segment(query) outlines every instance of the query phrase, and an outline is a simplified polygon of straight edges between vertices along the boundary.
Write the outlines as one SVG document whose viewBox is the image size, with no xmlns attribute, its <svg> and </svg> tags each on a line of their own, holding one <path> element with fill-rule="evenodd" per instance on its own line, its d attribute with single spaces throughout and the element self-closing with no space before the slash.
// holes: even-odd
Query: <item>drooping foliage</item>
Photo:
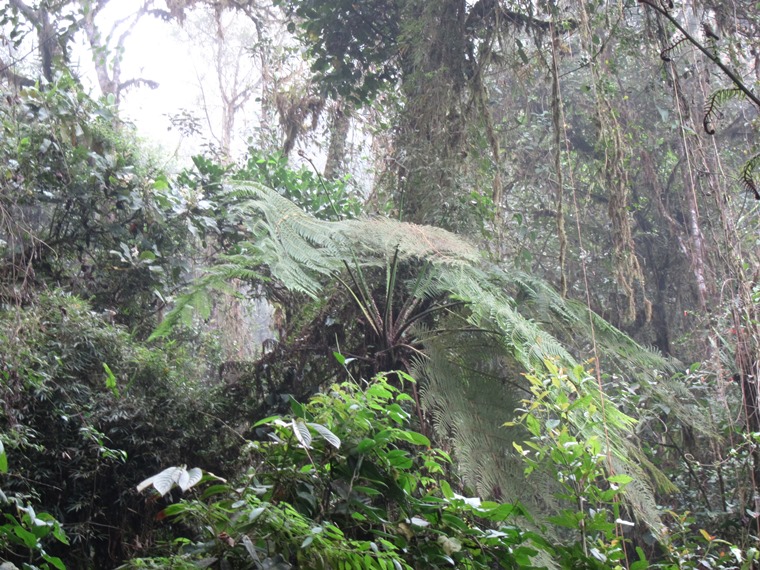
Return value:
<svg viewBox="0 0 760 570">
<path fill-rule="evenodd" d="M 0 6 L 0 163 L 0 361 L 2 512 L 0 558 L 38 566 L 110 567 L 129 556 L 177 549 L 156 547 L 164 538 L 189 537 L 180 557 L 134 561 L 136 566 L 231 565 L 306 563 L 309 551 L 324 565 L 442 564 L 480 562 L 505 543 L 517 545 L 530 521 L 480 534 L 471 525 L 499 525 L 471 509 L 448 513 L 468 527 L 400 530 L 416 516 L 395 499 L 364 491 L 356 508 L 389 508 L 372 526 L 355 518 L 336 529 L 319 514 L 347 510 L 338 450 L 298 404 L 335 380 L 401 369 L 420 379 L 403 399 L 404 419 L 456 458 L 447 475 L 459 492 L 510 501 L 517 496 L 553 524 L 551 561 L 571 567 L 648 566 L 635 544 L 670 568 L 750 568 L 757 558 L 760 407 L 758 389 L 760 332 L 757 243 L 757 99 L 760 35 L 755 3 L 566 1 L 521 4 L 500 0 L 239 1 L 144 1 L 108 32 L 107 8 L 123 7 L 114 0 L 13 0 Z M 211 150 L 175 179 L 165 171 L 169 153 L 153 159 L 115 109 L 151 81 L 123 76 L 123 47 L 138 18 L 151 14 L 174 23 L 202 3 L 218 49 L 224 48 L 223 12 L 234 9 L 257 42 L 250 50 L 258 83 L 224 91 L 222 153 Z M 185 461 L 231 479 L 187 508 L 188 518 L 167 525 L 152 518 L 169 498 L 142 499 L 129 490 L 142 478 L 188 490 Z M 238 93 L 251 98 L 246 145 L 259 145 L 235 165 L 230 147 Z M 84 94 L 72 47 L 82 39 L 90 49 L 103 102 Z M 212 264 L 145 348 L 143 340 L 202 262 Z M 381 527 L 410 557 L 379 556 L 365 535 Z M 397 472 L 369 481 L 384 495 L 398 476 L 417 477 L 396 446 Z M 417 505 L 433 526 L 455 499 L 430 493 L 434 504 Z M 265 437 L 264 423 L 283 441 L 248 455 L 237 447 Z M 271 490 L 240 476 L 253 458 Z M 192 135 L 198 121 L 182 110 L 171 124 Z M 421 225 L 378 218 L 357 218 L 362 207 Z M 687 367 L 631 342 L 631 337 L 691 364 Z M 355 391 L 345 400 L 316 397 L 343 409 L 361 397 Z M 307 51 L 286 35 L 281 7 Z M 258 418 L 291 410 L 286 426 Z M 212 91 L 204 90 L 206 119 L 213 124 Z M 310 444 L 325 461 L 310 469 Z M 673 542 L 652 540 L 666 524 Z M 272 531 L 285 528 L 291 533 L 267 543 Z M 388 374 L 388 384 L 399 388 L 403 374 Z M 471 241 L 430 226 L 465 232 Z M 217 56 L 216 72 L 233 71 Z M 348 461 L 381 461 L 360 453 Z M 263 496 L 273 517 L 262 518 Z M 617 501 L 622 483 L 629 502 Z"/>
<path fill-rule="evenodd" d="M 467 482 L 487 496 L 516 497 L 522 483 L 519 459 L 504 451 L 510 439 L 520 435 L 499 432 L 498 426 L 512 415 L 525 389 L 520 373 L 543 368 L 547 361 L 575 368 L 574 352 L 591 350 L 593 338 L 605 367 L 637 378 L 654 397 L 667 400 L 683 420 L 705 432 L 709 429 L 690 406 L 688 394 L 678 393 L 661 376 L 672 371 L 672 364 L 655 353 L 642 348 L 579 304 L 563 299 L 546 284 L 513 269 L 491 265 L 465 240 L 441 229 L 398 222 L 384 218 L 328 222 L 315 219 L 272 190 L 256 184 L 235 182 L 228 189 L 232 215 L 248 222 L 256 241 L 239 243 L 239 248 L 211 277 L 222 278 L 227 274 L 267 275 L 286 288 L 317 300 L 337 279 L 344 287 L 338 298 L 359 308 L 366 329 L 362 342 L 372 345 L 374 352 L 394 354 L 394 359 L 384 363 L 414 369 L 423 383 L 422 407 L 429 412 L 440 435 L 453 440 L 455 450 L 463 456 L 462 468 Z M 607 430 L 606 444 L 620 465 L 634 457 L 657 478 L 658 471 L 642 457 L 630 435 L 635 421 L 605 401 L 598 384 L 585 382 L 576 388 L 605 412 L 605 425 L 588 426 L 581 417 L 574 418 L 576 430 L 590 429 L 600 438 Z M 657 528 L 658 518 L 651 494 L 642 487 L 633 502 L 643 519 Z M 367 285 L 362 275 L 385 269 L 385 294 L 376 285 Z M 340 346 L 332 345 L 350 355 L 365 357 L 348 332 Z M 415 321 L 396 338 L 386 332 L 400 321 Z M 410 298 L 431 302 L 417 319 Z M 303 376 L 301 390 L 326 379 Z M 174 312 L 185 311 L 199 291 L 195 291 Z M 645 471 L 630 465 L 626 468 L 644 478 Z M 403 267 L 414 267 L 414 271 L 405 275 Z M 536 501 L 550 497 L 537 492 Z M 313 325 L 322 327 L 319 317 Z M 287 355 L 288 344 L 280 348 Z"/>
</svg>

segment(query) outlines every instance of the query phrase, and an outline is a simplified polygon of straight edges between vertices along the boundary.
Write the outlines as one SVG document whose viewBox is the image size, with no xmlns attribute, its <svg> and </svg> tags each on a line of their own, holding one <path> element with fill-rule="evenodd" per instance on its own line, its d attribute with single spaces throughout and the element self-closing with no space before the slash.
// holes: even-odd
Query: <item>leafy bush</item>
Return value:
<svg viewBox="0 0 760 570">
<path fill-rule="evenodd" d="M 358 195 L 351 190 L 347 179 L 326 180 L 313 170 L 304 166 L 297 168 L 290 166 L 285 156 L 278 154 L 266 155 L 250 147 L 248 157 L 242 165 L 223 166 L 210 157 L 202 156 L 193 157 L 194 169 L 184 171 L 178 178 L 178 183 L 183 184 L 197 192 L 202 192 L 205 203 L 212 206 L 217 224 L 222 233 L 234 233 L 234 220 L 226 219 L 227 209 L 230 204 L 225 204 L 226 196 L 221 192 L 224 178 L 244 182 L 256 182 L 272 188 L 307 212 L 322 220 L 335 220 L 355 218 L 361 213 L 361 201 Z"/>
<path fill-rule="evenodd" d="M 31 306 L 0 313 L 0 388 L 2 441 L 11 460 L 4 491 L 20 498 L 24 504 L 40 505 L 64 525 L 72 543 L 66 551 L 66 561 L 75 567 L 109 568 L 150 538 L 153 527 L 145 522 L 145 503 L 131 489 L 133 482 L 159 469 L 164 461 L 176 461 L 189 455 L 204 466 L 218 465 L 218 454 L 224 446 L 199 411 L 213 414 L 213 406 L 207 405 L 198 382 L 185 375 L 191 369 L 183 359 L 182 351 L 175 350 L 171 358 L 157 349 L 150 350 L 135 344 L 130 335 L 78 298 L 55 291 L 35 298 Z M 63 556 L 63 551 L 51 544 L 50 555 Z"/>
<path fill-rule="evenodd" d="M 524 401 L 524 409 L 517 421 L 508 424 L 525 427 L 527 438 L 524 444 L 513 444 L 526 463 L 526 474 L 553 472 L 564 506 L 548 520 L 566 531 L 566 545 L 555 550 L 564 567 L 577 567 L 582 562 L 590 567 L 641 570 L 648 568 L 676 569 L 733 568 L 755 568 L 760 558 L 755 539 L 741 546 L 714 536 L 695 524 L 695 518 L 687 513 L 663 512 L 663 527 L 646 529 L 643 513 L 631 513 L 625 502 L 626 493 L 635 493 L 644 480 L 635 465 L 625 465 L 609 451 L 603 415 L 591 398 L 582 396 L 578 389 L 582 384 L 597 382 L 590 373 L 579 366 L 572 370 L 565 370 L 549 362 L 547 375 L 526 374 L 533 397 Z M 572 427 L 580 416 L 584 419 L 593 435 L 580 437 Z M 657 547 L 650 550 L 649 561 L 645 552 L 646 544 Z M 646 534 L 650 540 L 640 540 Z"/>
<path fill-rule="evenodd" d="M 112 106 L 89 98 L 72 78 L 64 74 L 59 81 L 45 88 L 27 87 L 15 97 L 3 97 L 0 103 L 0 165 L 0 206 L 5 214 L 0 221 L 0 255 L 3 298 L 23 298 L 23 287 L 54 283 L 89 299 L 98 309 L 110 309 L 120 322 L 151 328 L 153 323 L 143 324 L 160 304 L 160 294 L 166 285 L 178 282 L 188 269 L 187 259 L 177 254 L 190 245 L 188 200 L 169 185 L 161 169 L 135 142 L 133 132 L 119 121 Z"/>
<path fill-rule="evenodd" d="M 233 173 L 233 178 L 242 181 L 255 181 L 273 189 L 319 219 L 330 220 L 337 220 L 357 217 L 361 211 L 361 202 L 358 196 L 350 190 L 348 179 L 326 180 L 313 170 L 305 166 L 296 169 L 289 166 L 286 157 L 279 154 L 266 156 L 251 148 L 249 152 L 249 156 L 243 168 Z"/>
<path fill-rule="evenodd" d="M 59 522 L 47 512 L 36 512 L 32 505 L 24 502 L 24 497 L 17 494 L 6 495 L 0 487 L 0 511 L 4 516 L 0 529 L 0 555 L 7 560 L 22 560 L 26 561 L 23 567 L 32 569 L 39 568 L 46 570 L 52 567 L 58 570 L 65 570 L 65 566 L 60 558 L 49 554 L 45 548 L 45 544 L 51 538 L 63 544 L 68 545 L 69 541 Z M 0 437 L 0 473 L 8 473 L 8 462 L 2 439 Z M 43 562 L 39 563 L 40 558 Z"/>
<path fill-rule="evenodd" d="M 293 401 L 291 416 L 266 418 L 255 424 L 264 440 L 249 442 L 243 452 L 251 465 L 243 479 L 232 484 L 207 474 L 204 487 L 196 496 L 165 508 L 158 514 L 195 531 L 175 541 L 178 546 L 172 561 L 204 560 L 204 564 L 223 563 L 232 567 L 269 567 L 394 569 L 452 567 L 463 568 L 532 567 L 531 558 L 540 552 L 551 553 L 552 547 L 536 533 L 520 529 L 515 523 L 527 515 L 519 505 L 501 504 L 458 495 L 444 477 L 450 460 L 445 452 L 432 448 L 426 436 L 409 429 L 411 399 L 382 376 L 363 386 L 350 382 L 335 386 L 303 405 Z M 149 567 L 149 560 L 133 560 L 126 568 Z"/>
</svg>

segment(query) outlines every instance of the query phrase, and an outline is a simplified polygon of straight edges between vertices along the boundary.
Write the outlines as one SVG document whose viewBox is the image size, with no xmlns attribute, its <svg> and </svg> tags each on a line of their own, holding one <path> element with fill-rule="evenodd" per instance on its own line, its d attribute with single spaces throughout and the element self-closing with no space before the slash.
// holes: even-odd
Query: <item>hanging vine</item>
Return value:
<svg viewBox="0 0 760 570">
<path fill-rule="evenodd" d="M 552 35 L 552 63 L 551 67 L 552 85 L 552 117 L 554 141 L 554 164 L 557 178 L 556 199 L 556 219 L 559 244 L 560 287 L 562 296 L 567 296 L 566 258 L 567 246 L 567 238 L 564 217 L 563 177 L 561 159 L 562 112 L 559 79 L 558 53 L 559 49 L 559 36 L 554 24 L 551 31 Z"/>
<path fill-rule="evenodd" d="M 627 302 L 625 317 L 631 321 L 635 319 L 637 310 L 636 291 L 637 285 L 644 293 L 645 279 L 635 248 L 629 216 L 629 183 L 627 169 L 629 151 L 624 145 L 620 125 L 616 117 L 617 113 L 604 91 L 603 65 L 591 65 L 592 82 L 599 133 L 599 143 L 604 153 L 604 180 L 608 193 L 608 215 L 612 226 L 613 258 L 615 279 Z M 592 53 L 593 35 L 584 3 L 579 1 L 579 11 L 581 18 L 581 37 L 584 50 L 588 53 Z M 651 320 L 651 303 L 644 294 L 644 308 L 646 320 Z"/>
</svg>

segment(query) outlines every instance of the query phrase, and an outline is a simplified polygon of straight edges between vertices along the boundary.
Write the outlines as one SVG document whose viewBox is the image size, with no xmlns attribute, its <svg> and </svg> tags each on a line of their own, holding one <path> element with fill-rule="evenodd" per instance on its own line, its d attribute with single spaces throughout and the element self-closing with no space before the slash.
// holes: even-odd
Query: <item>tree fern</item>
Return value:
<svg viewBox="0 0 760 570">
<path fill-rule="evenodd" d="M 422 384 L 422 405 L 432 417 L 439 434 L 452 439 L 466 479 L 483 493 L 511 500 L 526 496 L 519 460 L 512 455 L 511 440 L 522 435 L 499 427 L 510 419 L 523 396 L 521 372 L 542 370 L 547 360 L 571 368 L 577 366 L 573 354 L 589 354 L 593 332 L 605 362 L 614 370 L 639 377 L 643 386 L 655 397 L 666 399 L 682 420 L 692 422 L 698 415 L 661 381 L 674 365 L 659 355 L 643 348 L 580 304 L 564 299 L 543 281 L 514 269 L 487 264 L 476 248 L 457 235 L 438 228 L 403 223 L 384 218 L 331 222 L 316 220 L 271 189 L 250 183 L 237 183 L 229 189 L 233 215 L 244 221 L 257 240 L 226 260 L 224 272 L 236 267 L 256 274 L 255 267 L 262 267 L 286 288 L 317 298 L 337 281 L 343 282 L 369 325 L 379 329 L 390 321 L 396 288 L 405 291 L 407 301 L 400 301 L 397 317 L 417 306 L 410 299 L 449 299 L 449 304 L 439 305 L 450 317 L 438 317 L 431 331 L 419 324 L 416 337 L 424 355 L 416 358 L 415 370 Z M 631 435 L 636 421 L 611 405 L 604 406 L 597 386 L 582 385 L 577 388 L 605 412 L 605 431 L 578 418 L 574 428 L 610 442 L 615 461 L 640 474 L 646 464 Z M 654 528 L 658 524 L 651 493 L 642 481 L 631 498 L 638 513 Z M 376 284 L 368 282 L 363 272 L 385 268 L 385 291 L 378 300 L 372 297 Z M 551 494 L 537 488 L 533 493 L 536 504 L 550 502 Z M 397 281 L 400 266 L 408 268 L 409 279 Z"/>
</svg>

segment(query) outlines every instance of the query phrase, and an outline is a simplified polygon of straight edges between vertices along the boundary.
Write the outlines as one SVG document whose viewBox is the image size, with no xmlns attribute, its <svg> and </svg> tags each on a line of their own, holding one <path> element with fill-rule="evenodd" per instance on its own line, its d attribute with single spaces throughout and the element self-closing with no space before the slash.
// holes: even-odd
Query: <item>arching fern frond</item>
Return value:
<svg viewBox="0 0 760 570">
<path fill-rule="evenodd" d="M 606 367 L 651 381 L 645 383 L 655 394 L 660 377 L 669 373 L 672 365 L 663 357 L 645 349 L 580 304 L 563 298 L 542 280 L 511 268 L 488 265 L 475 247 L 457 235 L 438 228 L 409 224 L 383 218 L 330 222 L 316 220 L 271 189 L 251 183 L 235 183 L 228 189 L 232 215 L 243 221 L 254 238 L 225 260 L 224 271 L 256 272 L 258 267 L 286 288 L 317 298 L 340 280 L 350 290 L 345 303 L 359 303 L 362 315 L 379 333 L 394 320 L 416 325 L 416 334 L 398 324 L 394 332 L 414 335 L 418 357 L 416 368 L 422 386 L 423 406 L 430 413 L 440 434 L 450 437 L 470 482 L 484 493 L 515 500 L 514 488 L 522 479 L 522 468 L 512 450 L 510 441 L 521 435 L 501 429 L 525 394 L 521 392 L 522 372 L 545 370 L 547 361 L 571 369 L 577 366 L 575 355 L 589 355 L 593 330 Z M 635 421 L 612 405 L 603 406 L 597 386 L 584 385 L 577 388 L 605 413 L 605 433 L 577 418 L 575 429 L 611 443 L 610 454 L 622 463 L 643 461 L 631 434 Z M 687 407 L 671 405 L 685 420 L 697 415 Z M 412 313 L 416 310 L 436 325 L 428 329 Z M 638 508 L 651 526 L 659 524 L 648 509 Z M 369 275 L 378 276 L 384 270 L 385 286 L 369 281 Z M 631 497 L 639 508 L 652 499 Z M 431 301 L 438 303 L 433 310 L 418 308 Z"/>
<path fill-rule="evenodd" d="M 248 267 L 250 259 L 239 255 L 227 257 L 227 262 L 213 267 L 207 274 L 195 280 L 189 290 L 180 295 L 174 300 L 172 309 L 168 312 L 162 321 L 149 337 L 149 341 L 168 336 L 175 329 L 180 326 L 192 327 L 194 318 L 207 319 L 211 314 L 212 301 L 209 294 L 213 291 L 233 297 L 240 296 L 239 292 L 230 285 L 230 281 L 237 279 L 249 282 L 264 282 L 268 279 L 253 268 Z"/>
<path fill-rule="evenodd" d="M 710 135 L 714 135 L 716 131 L 714 127 L 714 123 L 718 116 L 720 108 L 733 99 L 742 99 L 746 97 L 745 93 L 740 88 L 733 88 L 721 89 L 714 92 L 706 101 L 704 110 L 703 125 L 706 133 Z"/>
<path fill-rule="evenodd" d="M 740 176 L 740 179 L 746 190 L 753 192 L 756 200 L 760 200 L 760 191 L 754 176 L 756 168 L 760 165 L 760 154 L 756 154 L 743 165 Z"/>
<path fill-rule="evenodd" d="M 672 41 L 666 48 L 661 51 L 660 56 L 663 61 L 668 62 L 672 61 L 672 57 L 675 52 L 683 48 L 688 42 L 688 38 L 686 36 L 682 36 Z"/>
</svg>

